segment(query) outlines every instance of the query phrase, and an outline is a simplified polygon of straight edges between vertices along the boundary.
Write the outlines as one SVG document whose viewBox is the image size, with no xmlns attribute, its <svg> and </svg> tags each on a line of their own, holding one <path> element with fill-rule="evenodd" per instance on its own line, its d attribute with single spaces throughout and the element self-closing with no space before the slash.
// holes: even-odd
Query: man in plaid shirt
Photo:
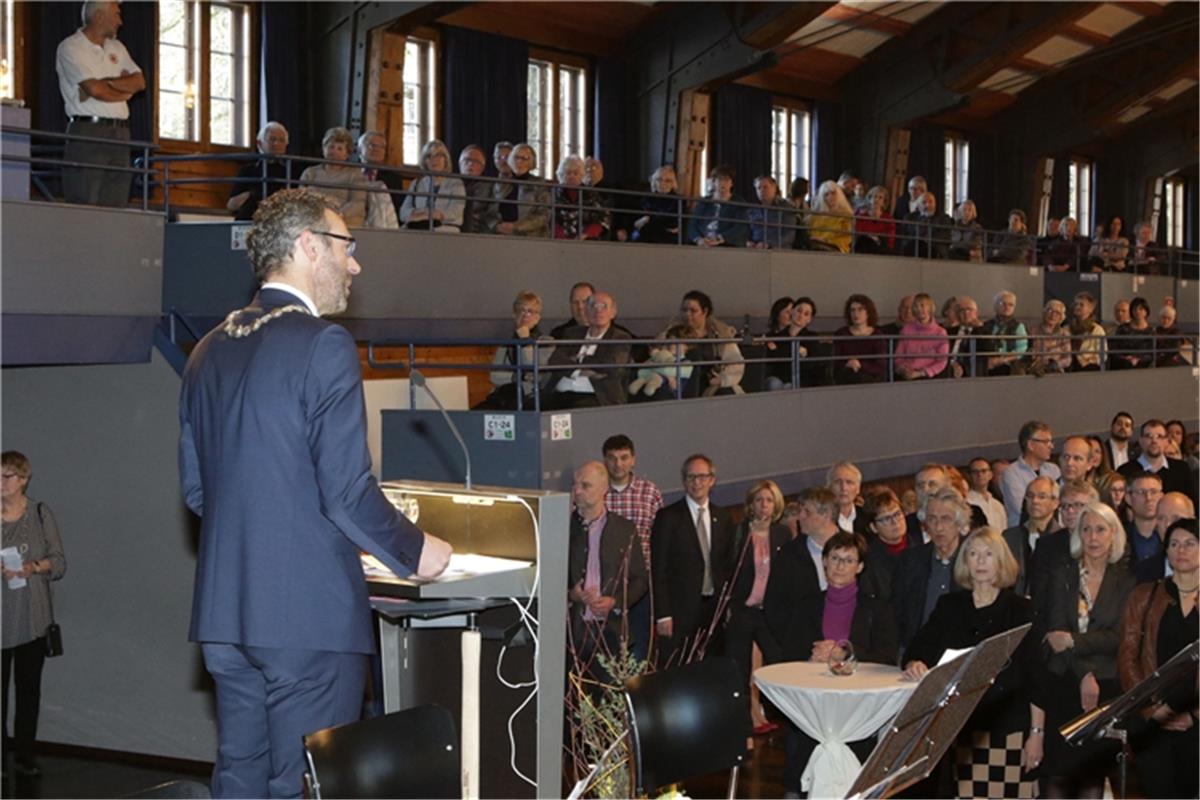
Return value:
<svg viewBox="0 0 1200 800">
<path fill-rule="evenodd" d="M 648 575 L 650 567 L 650 536 L 654 518 L 663 505 L 662 493 L 650 480 L 634 474 L 637 459 L 634 444 L 625 434 L 617 434 L 606 439 L 602 447 L 603 458 L 609 477 L 610 486 L 605 499 L 606 510 L 632 520 L 639 537 Z M 633 639 L 633 652 L 636 657 L 644 659 L 648 653 L 650 630 L 650 593 L 630 610 L 630 623 Z"/>
</svg>

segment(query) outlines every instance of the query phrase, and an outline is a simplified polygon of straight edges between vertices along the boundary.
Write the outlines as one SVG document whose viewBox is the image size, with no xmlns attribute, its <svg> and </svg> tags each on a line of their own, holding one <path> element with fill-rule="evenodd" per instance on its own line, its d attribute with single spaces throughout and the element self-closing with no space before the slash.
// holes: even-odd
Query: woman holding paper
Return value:
<svg viewBox="0 0 1200 800">
<path fill-rule="evenodd" d="M 28 459 L 17 451 L 5 451 L 0 458 L 3 522 L 2 534 L 3 580 L 2 610 L 3 698 L 4 735 L 8 741 L 8 691 L 11 675 L 15 675 L 14 758 L 13 769 L 19 775 L 31 778 L 40 774 L 33 753 L 40 701 L 41 674 L 46 651 L 46 631 L 53 621 L 50 581 L 60 579 L 66 571 L 66 561 L 54 516 L 45 503 L 30 501 L 25 493 L 32 474 Z"/>
<path fill-rule="evenodd" d="M 1028 773 L 1040 766 L 1045 722 L 1043 708 L 1034 703 L 1029 691 L 1034 684 L 1030 674 L 1037 661 L 1033 637 L 1026 636 L 1008 664 L 1001 670 L 964 727 L 953 752 L 958 797 L 995 797 L 1026 798 L 1035 796 L 1036 782 Z M 927 623 L 917 633 L 904 657 L 906 677 L 918 681 L 929 669 L 938 664 L 946 650 L 971 648 L 987 638 L 1032 621 L 1031 602 L 1011 590 L 1018 576 L 1018 566 L 1002 535 L 987 527 L 975 529 L 961 545 L 953 567 L 954 582 L 968 591 L 953 591 L 940 597 Z M 1014 765 L 1005 769 L 1002 782 L 989 773 L 988 764 Z"/>
</svg>

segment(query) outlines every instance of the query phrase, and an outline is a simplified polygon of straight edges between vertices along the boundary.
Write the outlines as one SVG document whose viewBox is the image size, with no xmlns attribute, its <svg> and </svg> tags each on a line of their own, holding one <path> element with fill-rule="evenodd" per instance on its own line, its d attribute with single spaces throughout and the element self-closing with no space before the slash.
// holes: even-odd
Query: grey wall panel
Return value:
<svg viewBox="0 0 1200 800">
<path fill-rule="evenodd" d="M 176 465 L 178 377 L 158 354 L 145 365 L 5 369 L 3 373 L 3 448 L 23 451 L 31 459 L 34 475 L 28 493 L 53 509 L 61 529 L 69 570 L 55 586 L 55 611 L 64 631 L 66 654 L 45 664 L 40 740 L 189 759 L 212 760 L 216 738 L 210 694 L 197 647 L 187 641 L 195 558 L 193 519 L 182 504 Z"/>
<path fill-rule="evenodd" d="M 0 241 L 0 259 L 3 263 L 3 313 L 156 316 L 161 305 L 163 250 L 163 219 L 160 215 L 129 210 L 30 202 L 3 202 L 4 235 Z"/>
<path fill-rule="evenodd" d="M 1176 300 L 1176 304 L 1178 311 L 1178 321 L 1180 325 L 1195 327 L 1200 320 L 1200 293 L 1196 281 L 1180 280 Z"/>
<path fill-rule="evenodd" d="M 1043 269 L 1036 267 L 1023 267 L 1007 265 L 974 264 L 966 262 L 938 261 L 924 261 L 921 265 L 921 287 L 933 296 L 938 311 L 945 300 L 951 296 L 968 295 L 977 301 L 982 319 L 987 320 L 993 316 L 993 298 L 997 292 L 1004 290 L 1015 292 L 1017 298 L 1017 316 L 1025 318 L 1040 318 L 1044 292 Z"/>
<path fill-rule="evenodd" d="M 718 499 L 725 503 L 738 503 L 749 484 L 761 478 L 776 478 L 789 493 L 822 480 L 826 467 L 842 459 L 857 462 L 868 480 L 912 473 L 929 459 L 963 463 L 971 456 L 1015 457 L 1017 432 L 1024 422 L 1037 417 L 1049 423 L 1059 439 L 1067 434 L 1105 432 L 1115 411 L 1126 408 L 1139 420 L 1152 416 L 1183 419 L 1194 430 L 1197 417 L 1197 380 L 1190 368 L 1153 369 L 1134 377 L 1126 373 L 1086 373 L 1038 378 L 1028 376 L 821 388 L 732 397 L 579 410 L 570 413 L 571 438 L 557 441 L 552 438 L 553 412 L 541 414 L 540 467 L 523 448 L 518 456 L 522 473 L 541 468 L 541 489 L 569 489 L 574 468 L 584 461 L 601 457 L 601 444 L 609 436 L 621 432 L 633 438 L 638 452 L 638 471 L 656 482 L 665 492 L 678 492 L 682 459 L 700 450 L 715 458 L 719 478 Z M 385 413 L 384 454 L 396 446 L 416 476 L 424 464 L 442 462 L 450 438 L 431 412 L 418 412 L 418 418 L 435 432 L 435 450 L 409 437 L 395 439 L 388 434 L 388 416 L 396 423 L 413 412 Z M 495 457 L 497 444 L 482 441 L 481 412 L 453 412 L 477 464 Z M 1103 398 L 1103 402 L 1082 402 L 1080 398 Z"/>
<path fill-rule="evenodd" d="M 253 294 L 257 285 L 245 250 L 233 250 L 232 231 L 249 229 L 249 224 L 217 223 L 175 223 L 167 226 L 164 244 L 165 270 L 161 303 L 162 312 L 175 308 L 190 316 L 225 318 L 230 310 L 244 306 Z"/>
</svg>

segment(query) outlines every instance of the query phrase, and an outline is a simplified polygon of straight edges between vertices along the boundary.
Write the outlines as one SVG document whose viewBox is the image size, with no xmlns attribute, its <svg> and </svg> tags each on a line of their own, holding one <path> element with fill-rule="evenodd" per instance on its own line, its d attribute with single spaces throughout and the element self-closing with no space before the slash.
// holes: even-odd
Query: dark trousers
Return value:
<svg viewBox="0 0 1200 800">
<path fill-rule="evenodd" d="M 40 637 L 17 647 L 3 649 L 2 672 L 4 736 L 6 744 L 8 739 L 8 701 L 10 677 L 15 677 L 14 742 L 14 751 L 17 758 L 27 760 L 33 758 L 33 748 L 36 737 L 39 713 L 42 671 L 45 658 L 45 637 Z"/>
<path fill-rule="evenodd" d="M 63 167 L 63 186 L 65 200 L 70 203 L 115 207 L 128 206 L 132 173 L 79 167 Z M 130 166 L 130 148 L 123 144 L 106 145 L 89 142 L 67 141 L 63 160 L 126 168 Z M 131 138 L 129 128 L 82 120 L 69 122 L 68 134 L 126 142 Z"/>
<path fill-rule="evenodd" d="M 752 658 L 752 645 L 757 642 L 763 655 L 763 664 L 771 664 L 782 660 L 782 649 L 767 626 L 765 616 L 761 607 L 751 608 L 743 605 L 733 609 L 725 630 L 725 653 L 739 665 L 745 683 L 749 687 Z"/>
<path fill-rule="evenodd" d="M 707 639 L 709 629 L 712 624 L 716 605 L 716 595 L 702 598 L 694 627 L 686 628 L 680 626 L 678 619 L 674 619 L 674 628 L 671 637 L 656 637 L 655 662 L 659 669 L 678 666 L 695 661 L 703 660 L 699 657 L 701 650 L 696 644 L 701 637 L 708 640 L 701 642 L 704 654 L 719 653 L 720 640 L 722 632 L 719 625 L 713 626 L 712 637 Z"/>
<path fill-rule="evenodd" d="M 1189 730 L 1180 732 L 1166 731 L 1151 721 L 1145 734 L 1133 740 L 1134 762 L 1142 787 L 1144 796 L 1150 798 L 1195 798 L 1200 787 L 1195 756 L 1200 748 L 1200 736 L 1195 722 Z"/>
<path fill-rule="evenodd" d="M 301 797 L 305 767 L 302 737 L 331 726 L 359 720 L 368 661 L 364 654 L 252 647 L 227 644 L 203 643 L 202 648 L 205 664 L 216 685 L 218 751 L 213 773 L 212 797 Z"/>
</svg>

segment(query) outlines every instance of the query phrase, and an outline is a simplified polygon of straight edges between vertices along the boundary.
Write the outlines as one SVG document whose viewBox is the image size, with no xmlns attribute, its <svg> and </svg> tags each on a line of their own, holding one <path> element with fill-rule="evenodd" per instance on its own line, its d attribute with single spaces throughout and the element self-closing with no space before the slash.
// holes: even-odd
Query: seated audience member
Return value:
<svg viewBox="0 0 1200 800">
<path fill-rule="evenodd" d="M 634 220 L 632 237 L 634 241 L 645 243 L 680 244 L 680 222 L 683 209 L 682 201 L 677 193 L 677 178 L 674 168 L 667 164 L 656 169 L 650 176 L 650 188 L 653 195 L 641 198 L 642 215 Z"/>
<path fill-rule="evenodd" d="M 1110 338 L 1110 369 L 1120 369 L 1146 368 L 1153 365 L 1154 357 L 1154 330 L 1149 321 L 1150 311 L 1149 303 L 1143 297 L 1135 297 L 1129 304 L 1130 321 L 1120 326 Z"/>
<path fill-rule="evenodd" d="M 1127 260 L 1138 274 L 1160 274 L 1161 270 L 1156 253 L 1157 249 L 1152 240 L 1152 230 L 1148 222 L 1141 221 L 1134 226 L 1134 240 Z"/>
<path fill-rule="evenodd" d="M 838 360 L 834 362 L 835 375 L 834 379 L 837 384 L 866 383 L 882 381 L 886 375 L 887 369 L 888 341 L 882 338 L 872 338 L 880 335 L 877 329 L 878 317 L 874 302 L 867 295 L 853 294 L 846 299 L 843 317 L 847 324 L 835 331 L 834 355 Z M 846 337 L 864 337 L 857 341 Z"/>
<path fill-rule="evenodd" d="M 1108 454 L 1103 440 L 1099 435 L 1091 434 L 1085 437 L 1089 444 L 1089 469 L 1086 476 L 1087 481 L 1094 484 L 1099 476 L 1111 470 L 1111 465 L 1108 461 Z"/>
<path fill-rule="evenodd" d="M 498 234 L 542 238 L 549 237 L 550 208 L 550 187 L 533 173 L 537 166 L 537 154 L 533 147 L 526 143 L 520 143 L 513 147 L 509 156 L 509 164 L 512 178 L 519 181 L 517 196 L 520 205 L 515 221 L 504 221 L 498 224 L 496 229 Z"/>
<path fill-rule="evenodd" d="M 550 346 L 542 346 L 535 349 L 533 343 L 514 346 L 502 346 L 497 348 L 492 359 L 493 366 L 499 368 L 491 370 L 490 377 L 493 390 L 485 400 L 475 408 L 485 409 L 517 409 L 518 390 L 522 398 L 521 408 L 532 409 L 535 385 L 532 367 L 535 361 L 542 366 L 547 363 L 554 348 Z M 539 295 L 531 291 L 521 291 L 515 299 L 512 308 L 514 324 L 512 336 L 513 340 L 527 340 L 552 341 L 550 337 L 543 335 L 539 327 L 542 309 L 542 301 Z M 515 369 L 509 369 L 519 363 L 522 368 L 520 380 Z"/>
<path fill-rule="evenodd" d="M 954 212 L 954 227 L 951 233 L 949 255 L 951 259 L 978 263 L 983 261 L 983 229 L 978 219 L 976 204 L 970 199 L 961 201 Z"/>
<path fill-rule="evenodd" d="M 605 501 L 609 486 L 608 474 L 602 461 L 587 461 L 575 470 L 572 491 L 575 510 L 570 520 L 568 559 L 569 634 L 580 674 L 588 674 L 595 680 L 610 682 L 614 679 L 600 660 L 601 654 L 613 659 L 623 652 L 622 639 L 626 638 L 630 610 L 645 596 L 648 588 L 648 575 L 634 522 L 606 510 Z"/>
<path fill-rule="evenodd" d="M 1121 235 L 1123 221 L 1120 216 L 1114 215 L 1108 221 L 1106 225 L 1098 229 L 1092 246 L 1089 251 L 1088 265 L 1099 268 L 1105 271 L 1125 271 L 1129 245 L 1128 239 Z"/>
<path fill-rule="evenodd" d="M 1042 236 L 1038 236 L 1035 241 L 1035 263 L 1041 263 L 1041 259 L 1043 259 L 1051 244 L 1058 240 L 1061 234 L 1061 230 L 1060 219 L 1053 217 L 1048 217 L 1046 221 L 1046 233 Z"/>
<path fill-rule="evenodd" d="M 882 186 L 874 186 L 866 193 L 866 202 L 855 210 L 855 251 L 861 253 L 873 253 L 886 254 L 894 252 L 896 245 L 896 223 L 889 210 L 890 200 L 888 189 Z"/>
<path fill-rule="evenodd" d="M 941 596 L 959 588 L 954 582 L 952 574 L 961 539 L 969 530 L 971 515 L 970 507 L 958 492 L 949 486 L 944 486 L 926 498 L 924 509 L 924 523 L 931 541 L 914 546 L 911 542 L 901 555 L 896 570 L 892 596 L 895 602 L 900 646 L 906 657 L 909 645 L 918 632 L 928 621 Z"/>
<path fill-rule="evenodd" d="M 1050 577 L 1059 564 L 1070 560 L 1069 544 L 1071 531 L 1083 510 L 1091 503 L 1099 501 L 1099 493 L 1094 486 L 1080 479 L 1064 481 L 1058 489 L 1057 516 L 1044 528 L 1049 532 L 1035 535 L 1031 532 L 1036 526 L 1019 525 L 1016 529 L 1026 534 L 1014 536 L 1006 532 L 1006 538 L 1013 536 L 1009 546 L 1017 553 L 1014 542 L 1022 541 L 1026 548 L 1021 561 L 1021 592 L 1033 600 L 1035 619 L 1044 619 L 1046 611 L 1047 588 Z M 1032 497 L 1032 501 L 1044 505 L 1046 500 Z"/>
<path fill-rule="evenodd" d="M 1066 326 L 1071 335 L 1072 371 L 1092 371 L 1100 369 L 1100 354 L 1104 346 L 1105 332 L 1094 317 L 1096 303 L 1094 297 L 1087 291 L 1077 293 L 1073 299 L 1072 314 Z"/>
<path fill-rule="evenodd" d="M 1075 746 L 1067 745 L 1059 732 L 1061 726 L 1120 694 L 1116 663 L 1121 618 L 1135 579 L 1121 563 L 1126 547 L 1125 532 L 1114 512 L 1102 503 L 1091 503 L 1080 513 L 1069 539 L 1070 560 L 1058 564 L 1047 582 L 1044 617 L 1029 634 L 1037 644 L 1046 643 L 1042 651 L 1045 660 L 1044 691 L 1046 716 L 1044 773 L 1051 797 L 1101 798 L 1105 774 L 1114 771 L 1116 745 L 1098 742 Z"/>
<path fill-rule="evenodd" d="M 232 186 L 226 208 L 235 212 L 234 219 L 238 221 L 250 221 L 260 202 L 266 197 L 281 189 L 286 188 L 287 169 L 284 159 L 280 158 L 286 153 L 289 141 L 288 131 L 280 122 L 270 121 L 263 126 L 258 133 L 256 141 L 259 157 L 242 163 L 237 175 L 238 179 L 258 181 L 254 183 L 237 182 Z"/>
<path fill-rule="evenodd" d="M 1155 515 L 1155 533 L 1163 544 L 1159 555 L 1138 562 L 1133 570 L 1137 584 L 1145 583 L 1160 579 L 1167 575 L 1168 557 L 1166 550 L 1167 538 L 1166 534 L 1174 523 L 1181 519 L 1196 519 L 1196 507 L 1192 500 L 1183 492 L 1168 492 L 1161 495 L 1158 500 Z"/>
<path fill-rule="evenodd" d="M 1007 230 L 993 237 L 987 260 L 993 263 L 1026 264 L 1032 263 L 1034 241 L 1028 233 L 1025 211 L 1013 208 L 1009 213 Z"/>
<path fill-rule="evenodd" d="M 821 562 L 827 588 L 807 602 L 801 612 L 804 618 L 799 631 L 804 641 L 792 643 L 791 649 L 805 653 L 806 660 L 822 663 L 845 657 L 851 647 L 856 660 L 866 663 L 894 664 L 897 656 L 897 635 L 894 617 L 890 604 L 867 581 L 858 580 L 865 566 L 868 550 L 865 539 L 860 535 L 840 530 L 832 535 L 822 547 Z M 787 783 L 792 775 L 799 778 L 818 742 L 790 725 L 785 747 L 785 790 L 794 792 L 803 788 Z M 860 759 L 865 759 L 874 747 L 875 737 L 869 737 L 861 741 L 847 743 Z"/>
<path fill-rule="evenodd" d="M 899 197 L 892 215 L 897 219 L 905 219 L 910 213 L 919 213 L 923 205 L 921 201 L 922 196 L 927 192 L 927 182 L 923 176 L 917 175 L 909 179 L 907 186 L 907 195 Z"/>
<path fill-rule="evenodd" d="M 458 233 L 461 229 L 466 199 L 464 186 L 461 181 L 450 173 L 452 163 L 450 153 L 443 143 L 436 139 L 428 142 L 423 147 L 419 159 L 421 168 L 429 172 L 413 182 L 401 208 L 400 218 L 405 228 L 434 230 L 445 233 Z"/>
<path fill-rule="evenodd" d="M 902 297 L 897 308 L 897 317 L 894 322 L 885 324 L 880 327 L 880 332 L 885 335 L 894 336 L 898 335 L 904 326 L 913 320 L 912 308 L 915 295 L 910 294 Z"/>
<path fill-rule="evenodd" d="M 984 325 L 980 332 L 982 338 L 977 342 L 977 352 L 981 355 L 987 375 L 1021 374 L 1024 370 L 1024 355 L 1028 350 L 1027 332 L 1024 325 L 1015 316 L 1017 297 L 1012 291 L 1003 290 L 995 295 L 993 306 L 996 316 Z"/>
<path fill-rule="evenodd" d="M 462 231 L 466 233 L 492 233 L 500 220 L 499 209 L 492 199 L 494 183 L 480 179 L 486 166 L 486 156 L 481 147 L 475 144 L 468 144 L 460 153 L 458 165 L 467 198 L 464 208 Z"/>
<path fill-rule="evenodd" d="M 909 213 L 905 218 L 905 229 L 904 254 L 909 256 L 934 259 L 948 259 L 953 222 L 947 215 L 938 211 L 936 194 L 927 191 L 920 195 L 919 209 Z"/>
<path fill-rule="evenodd" d="M 365 224 L 367 199 L 366 182 L 358 165 L 347 162 L 354 147 L 354 140 L 350 132 L 342 127 L 333 127 L 326 131 L 322 140 L 323 158 L 329 161 L 345 162 L 336 164 L 319 164 L 308 167 L 301 173 L 300 180 L 301 184 L 313 184 L 314 188 L 338 206 L 338 211 L 349 227 L 361 227 Z"/>
<path fill-rule="evenodd" d="M 676 341 L 671 343 L 649 345 L 647 358 L 639 363 L 640 367 L 636 372 L 636 377 L 628 386 L 630 397 L 638 399 L 639 394 L 652 399 L 667 399 L 685 396 L 687 383 L 695 369 L 686 358 L 689 347 L 685 342 Z M 682 325 L 673 325 L 663 332 L 662 338 L 668 342 L 685 338 L 687 332 Z M 678 385 L 682 383 L 685 388 L 681 391 Z"/>
<path fill-rule="evenodd" d="M 1117 667 L 1121 690 L 1128 691 L 1148 677 L 1186 646 L 1196 641 L 1200 623 L 1197 617 L 1197 588 L 1200 576 L 1196 519 L 1183 519 L 1171 525 L 1165 533 L 1166 556 L 1173 573 L 1170 577 L 1138 586 L 1132 591 L 1124 608 L 1117 654 Z M 1196 754 L 1200 748 L 1198 733 L 1196 687 L 1183 686 L 1141 711 L 1144 725 L 1134 729 L 1131 739 L 1135 764 L 1145 797 L 1168 798 L 1191 798 L 1197 796 L 1198 786 Z"/>
<path fill-rule="evenodd" d="M 607 231 L 604 225 L 605 210 L 600 207 L 597 193 L 581 191 L 585 168 L 583 159 L 578 156 L 569 154 L 560 160 L 556 173 L 560 186 L 554 187 L 554 239 L 603 239 Z"/>
<path fill-rule="evenodd" d="M 853 210 L 842 189 L 836 182 L 826 181 L 818 188 L 809 219 L 809 249 L 850 253 L 854 223 Z"/>
<path fill-rule="evenodd" d="M 973 298 L 964 295 L 955 299 L 957 323 L 953 328 L 947 328 L 947 333 L 950 339 L 950 371 L 947 375 L 957 378 L 971 374 L 971 365 L 973 349 L 973 339 L 984 324 L 979 316 L 977 303 Z"/>
<path fill-rule="evenodd" d="M 789 189 L 788 201 L 795 210 L 796 235 L 791 247 L 795 249 L 809 249 L 809 232 L 810 222 L 809 218 L 810 206 L 808 198 L 809 190 L 809 182 L 807 178 L 798 177 L 793 180 Z"/>
<path fill-rule="evenodd" d="M 1186 428 L 1181 420 L 1174 419 L 1166 421 L 1166 429 L 1169 441 L 1174 443 L 1182 449 L 1184 446 L 1187 435 Z"/>
<path fill-rule="evenodd" d="M 844 194 L 852 206 L 856 207 L 855 198 L 859 187 L 862 183 L 859 178 L 851 172 L 847 170 L 842 172 L 839 176 L 837 183 L 842 189 Z"/>
<path fill-rule="evenodd" d="M 1043 539 L 1057 530 L 1056 517 L 1060 504 L 1060 486 L 1054 479 L 1038 476 L 1025 487 L 1023 507 L 1026 513 L 1025 519 L 1017 525 L 1005 529 L 1002 535 L 1015 560 L 1017 573 L 1014 579 L 1015 590 L 1019 595 L 1030 596 L 1030 580 L 1034 555 Z"/>
<path fill-rule="evenodd" d="M 764 376 L 764 390 L 771 391 L 793 388 L 791 352 L 788 343 L 769 341 L 765 343 L 766 357 L 780 360 L 770 362 L 765 365 Z M 765 335 L 770 338 L 795 336 L 799 329 L 795 324 L 793 300 L 789 297 L 782 297 L 774 302 L 770 311 L 770 321 Z"/>
<path fill-rule="evenodd" d="M 734 170 L 726 165 L 719 165 L 711 171 L 707 181 L 705 198 L 694 205 L 688 224 L 688 240 L 697 246 L 708 247 L 726 246 L 731 247 L 744 247 L 747 235 L 745 220 L 745 209 L 738 204 L 741 200 L 733 195 Z"/>
<path fill-rule="evenodd" d="M 543 397 L 543 407 L 563 409 L 621 404 L 627 402 L 625 372 L 623 367 L 593 367 L 589 365 L 628 364 L 630 356 L 629 334 L 612 324 L 618 312 L 616 298 L 605 292 L 596 292 L 589 296 L 587 303 L 587 326 L 575 326 L 564 331 L 563 339 L 588 341 L 580 346 L 561 345 L 556 347 L 548 362 L 549 367 L 577 364 L 576 369 L 552 371 L 549 380 L 552 391 Z"/>
<path fill-rule="evenodd" d="M 1100 500 L 1115 510 L 1123 521 L 1127 521 L 1130 517 L 1128 505 L 1126 501 L 1127 479 L 1117 471 L 1110 471 L 1099 476 L 1094 482 L 1099 494 Z"/>
<path fill-rule="evenodd" d="M 1027 485 L 1037 477 L 1048 477 L 1057 482 L 1061 475 L 1060 468 L 1052 461 L 1053 449 L 1053 434 L 1049 425 L 1039 420 L 1030 420 L 1022 425 L 1018 434 L 1019 457 L 1005 468 L 1001 482 L 1002 496 L 1008 518 L 1009 528 L 1020 524 Z"/>
<path fill-rule="evenodd" d="M 1066 217 L 1061 221 L 1059 236 L 1051 240 L 1042 254 L 1042 264 L 1052 271 L 1082 270 L 1090 244 L 1089 240 L 1078 233 L 1078 224 L 1074 217 Z"/>
<path fill-rule="evenodd" d="M 950 329 L 958 325 L 958 318 L 957 297 L 951 296 L 944 301 L 940 313 L 942 326 L 947 329 L 948 334 Z"/>
<path fill-rule="evenodd" d="M 512 143 L 507 141 L 500 141 L 494 145 L 492 157 L 496 175 L 500 179 L 491 185 L 493 198 L 496 200 L 497 208 L 500 217 L 497 226 L 502 222 L 516 222 L 518 218 L 520 209 L 518 202 L 518 185 L 512 182 L 513 175 L 510 158 L 513 147 Z"/>
<path fill-rule="evenodd" d="M 1037 643 L 1027 635 L 1009 661 L 1002 667 L 959 734 L 950 758 L 954 761 L 958 797 L 1035 798 L 1037 780 L 1029 774 L 1042 763 L 1045 716 L 1037 686 Z M 1017 578 L 1017 565 L 1003 538 L 993 529 L 985 527 L 974 530 L 961 545 L 953 565 L 954 584 L 969 591 L 956 591 L 941 596 L 928 620 L 916 634 L 905 653 L 905 678 L 919 681 L 951 649 L 970 648 L 990 637 L 1034 621 L 1030 602 L 1012 588 Z M 990 767 L 995 764 L 1020 766 L 1020 771 L 1004 769 L 995 775 Z"/>
<path fill-rule="evenodd" d="M 894 352 L 895 377 L 902 380 L 912 380 L 937 377 L 946 369 L 949 344 L 946 331 L 934 318 L 934 302 L 928 294 L 918 293 L 914 299 L 913 307 L 914 319 L 901 330 L 901 338 Z"/>
<path fill-rule="evenodd" d="M 819 339 L 820 335 L 810 327 L 817 314 L 817 308 L 814 300 L 806 295 L 794 299 L 793 314 L 793 326 L 792 337 L 810 340 L 809 344 L 800 347 L 800 386 L 820 386 L 828 384 L 828 363 L 823 361 L 815 361 L 809 358 L 810 355 L 830 355 L 830 349 L 828 344 Z"/>
<path fill-rule="evenodd" d="M 1182 336 L 1176 323 L 1177 313 L 1175 307 L 1170 305 L 1164 305 L 1159 311 L 1159 324 L 1154 328 L 1156 359 L 1155 366 L 1179 366 L 1187 363 L 1181 353 Z"/>
<path fill-rule="evenodd" d="M 368 195 L 367 227 L 396 228 L 404 198 L 403 178 L 399 173 L 387 168 L 388 143 L 384 134 L 378 131 L 367 131 L 359 136 L 357 143 L 358 158 L 361 164 L 364 180 L 376 189 Z M 392 205 L 389 214 L 386 204 Z"/>
<path fill-rule="evenodd" d="M 694 362 L 720 362 L 715 364 L 697 364 L 689 384 L 689 396 L 712 396 L 718 394 L 740 394 L 745 393 L 740 384 L 744 371 L 744 365 L 740 349 L 735 342 L 715 343 L 699 343 L 689 344 L 688 359 Z M 712 301 L 705 293 L 694 289 L 685 294 L 681 302 L 679 317 L 668 326 L 681 325 L 685 333 L 684 338 L 714 340 L 736 338 L 737 330 L 714 317 Z"/>
<path fill-rule="evenodd" d="M 607 240 L 614 238 L 618 241 L 627 241 L 628 233 L 623 226 L 614 226 L 613 198 L 606 192 L 602 191 L 598 188 L 603 181 L 605 173 L 603 163 L 597 158 L 588 156 L 584 162 L 585 171 L 583 184 L 589 188 L 584 192 L 593 198 L 593 205 L 601 210 L 602 215 L 600 221 L 605 234 L 599 238 Z"/>
<path fill-rule="evenodd" d="M 1160 478 L 1163 492 L 1180 491 L 1192 497 L 1196 497 L 1196 485 L 1190 478 L 1186 462 L 1165 455 L 1168 441 L 1165 423 L 1157 419 L 1149 419 L 1141 424 L 1139 442 L 1141 452 L 1135 459 L 1123 465 L 1119 470 L 1130 482 L 1138 474 L 1142 472 L 1152 473 Z"/>
<path fill-rule="evenodd" d="M 981 510 L 989 527 L 999 532 L 1007 528 L 1007 516 L 1002 502 L 989 492 L 989 485 L 993 475 L 992 467 L 986 458 L 979 457 L 972 460 L 967 467 L 967 477 L 970 487 L 966 495 L 967 503 Z"/>
<path fill-rule="evenodd" d="M 794 212 L 787 203 L 779 196 L 778 185 L 774 178 L 768 175 L 760 175 L 753 181 L 760 206 L 751 208 L 746 212 L 750 233 L 747 246 L 752 248 L 767 249 L 779 249 L 790 248 L 795 235 L 794 224 Z"/>
<path fill-rule="evenodd" d="M 1069 331 L 1064 325 L 1066 314 L 1065 304 L 1055 298 L 1047 301 L 1043 309 L 1042 322 L 1032 331 L 1037 337 L 1032 339 L 1032 346 L 1030 351 L 1029 370 L 1035 374 L 1067 372 L 1071 364 L 1071 338 L 1066 335 Z"/>
<path fill-rule="evenodd" d="M 756 482 L 747 494 L 743 508 L 744 517 L 735 530 L 735 567 L 729 601 L 729 617 L 726 627 L 725 653 L 739 664 L 746 687 L 751 685 L 752 646 L 758 644 L 764 664 L 771 664 L 782 660 L 781 646 L 767 624 L 763 604 L 771 577 L 771 563 L 777 552 L 791 540 L 790 532 L 779 520 L 783 511 L 784 503 L 781 491 L 772 480 Z M 751 708 L 755 733 L 765 733 L 772 729 L 761 709 Z"/>
<path fill-rule="evenodd" d="M 571 317 L 551 330 L 550 335 L 555 339 L 564 339 L 566 331 L 573 327 L 587 325 L 587 318 L 588 300 L 595 291 L 594 285 L 587 282 L 577 282 L 571 288 L 569 295 L 569 305 L 571 312 Z"/>
<path fill-rule="evenodd" d="M 862 473 L 852 462 L 839 462 L 828 469 L 826 476 L 826 487 L 835 494 L 837 509 L 837 524 L 840 529 L 866 536 L 869 532 L 867 515 L 861 509 L 862 500 L 860 493 L 862 486 Z"/>
</svg>

